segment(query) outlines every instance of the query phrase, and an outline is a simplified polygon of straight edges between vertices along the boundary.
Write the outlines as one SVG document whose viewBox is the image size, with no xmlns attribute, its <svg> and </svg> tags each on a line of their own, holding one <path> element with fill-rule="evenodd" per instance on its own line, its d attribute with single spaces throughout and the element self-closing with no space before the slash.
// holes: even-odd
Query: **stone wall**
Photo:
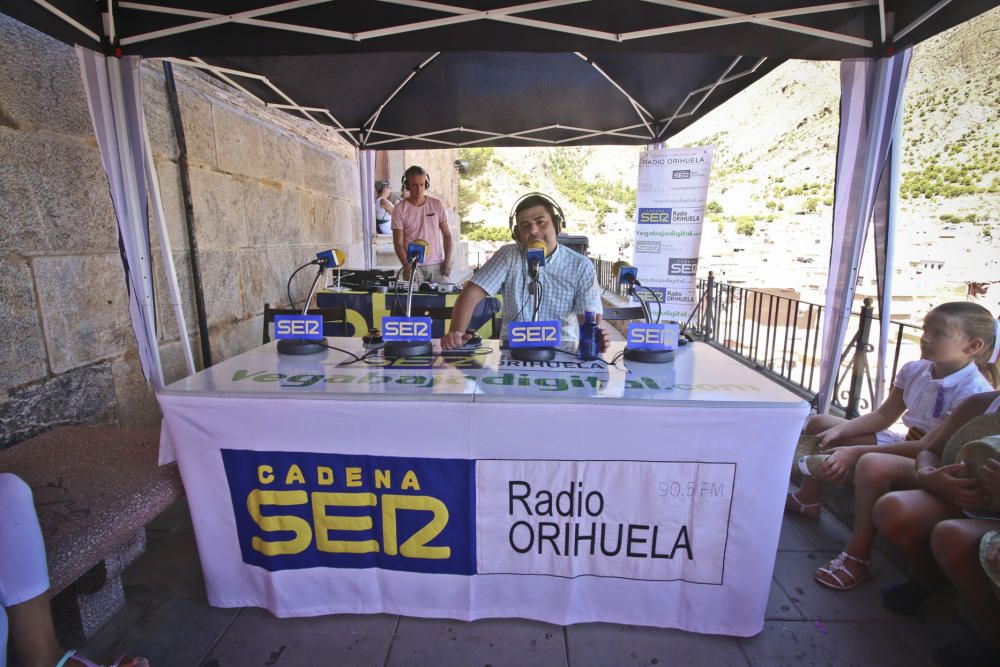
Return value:
<svg viewBox="0 0 1000 667">
<path fill-rule="evenodd" d="M 127 303 L 115 221 L 74 52 L 70 48 L 0 14 L 0 252 L 0 434 L 0 447 L 12 444 L 61 423 L 157 424 L 160 416 L 154 398 L 141 375 Z M 217 362 L 260 343 L 263 303 L 283 304 L 287 277 L 319 249 L 337 247 L 346 250 L 350 264 L 364 265 L 355 149 L 332 131 L 282 112 L 269 110 L 199 72 L 178 65 L 174 68 L 188 149 L 194 217 L 213 360 Z M 168 232 L 195 356 L 200 363 L 189 253 L 181 195 L 178 149 L 169 114 L 161 65 L 153 60 L 143 65 L 144 104 L 168 223 Z M 160 258 L 161 239 L 153 237 L 160 344 L 168 382 L 186 374 L 175 320 Z M 303 299 L 312 277 L 303 270 L 292 291 L 297 300 Z"/>
</svg>

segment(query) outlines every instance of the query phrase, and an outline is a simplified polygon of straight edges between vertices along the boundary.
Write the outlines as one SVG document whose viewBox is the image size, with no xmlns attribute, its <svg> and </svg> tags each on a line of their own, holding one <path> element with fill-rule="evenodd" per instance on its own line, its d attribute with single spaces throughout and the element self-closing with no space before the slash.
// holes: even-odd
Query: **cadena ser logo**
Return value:
<svg viewBox="0 0 1000 667">
<path fill-rule="evenodd" d="M 638 224 L 670 224 L 672 216 L 672 208 L 639 208 L 637 215 L 637 220 Z"/>
<path fill-rule="evenodd" d="M 368 568 L 469 575 L 475 573 L 475 501 L 471 491 L 475 462 L 470 460 L 434 459 L 290 452 L 221 450 L 232 501 L 243 562 L 272 571 L 315 567 Z"/>
</svg>

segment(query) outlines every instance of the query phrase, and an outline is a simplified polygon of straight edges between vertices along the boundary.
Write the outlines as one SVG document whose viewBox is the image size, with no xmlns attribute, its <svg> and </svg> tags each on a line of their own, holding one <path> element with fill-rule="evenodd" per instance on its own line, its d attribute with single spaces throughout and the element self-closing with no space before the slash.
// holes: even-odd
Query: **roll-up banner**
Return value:
<svg viewBox="0 0 1000 667">
<path fill-rule="evenodd" d="M 686 321 L 697 303 L 696 279 L 713 146 L 643 151 L 640 155 L 638 174 L 636 221 L 632 263 L 639 268 L 639 282 L 648 289 L 637 288 L 638 297 L 650 302 L 651 314 L 654 319 L 657 315 L 653 292 L 661 302 L 660 321 Z M 639 303 L 634 296 L 631 302 Z"/>
</svg>

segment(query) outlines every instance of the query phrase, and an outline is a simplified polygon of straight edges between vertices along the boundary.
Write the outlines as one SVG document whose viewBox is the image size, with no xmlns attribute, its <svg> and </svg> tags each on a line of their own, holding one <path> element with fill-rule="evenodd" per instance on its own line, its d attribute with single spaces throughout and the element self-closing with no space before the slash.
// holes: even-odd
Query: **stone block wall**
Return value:
<svg viewBox="0 0 1000 667">
<path fill-rule="evenodd" d="M 128 308 L 114 214 L 73 49 L 0 14 L 0 242 L 0 423 L 0 447 L 16 443 L 60 423 L 159 424 L 159 410 L 141 374 Z M 174 70 L 187 144 L 194 219 L 213 360 L 217 362 L 260 344 L 263 303 L 284 304 L 287 277 L 322 248 L 342 247 L 351 264 L 364 265 L 359 186 L 355 149 L 335 133 L 304 119 L 267 109 L 233 89 L 195 70 L 175 65 Z M 181 193 L 178 148 L 167 103 L 162 65 L 154 60 L 143 64 L 143 98 L 184 310 L 196 360 L 200 362 L 190 258 Z M 153 234 L 153 258 L 161 351 L 168 382 L 186 374 L 176 320 L 169 298 L 159 238 Z M 301 302 L 313 277 L 303 269 L 293 286 L 293 296 Z"/>
</svg>

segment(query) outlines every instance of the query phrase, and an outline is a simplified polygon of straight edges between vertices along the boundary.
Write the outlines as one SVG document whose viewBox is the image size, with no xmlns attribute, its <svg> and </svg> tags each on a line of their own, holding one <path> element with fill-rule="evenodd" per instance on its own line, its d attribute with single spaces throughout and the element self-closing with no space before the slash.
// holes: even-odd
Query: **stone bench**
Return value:
<svg viewBox="0 0 1000 667">
<path fill-rule="evenodd" d="M 45 541 L 54 615 L 61 639 L 74 642 L 90 637 L 125 601 L 120 575 L 125 567 L 141 554 L 145 547 L 145 525 L 181 496 L 182 487 L 176 465 L 158 466 L 159 429 L 103 426 L 60 427 L 0 452 L 0 471 L 17 474 L 31 487 Z"/>
</svg>

